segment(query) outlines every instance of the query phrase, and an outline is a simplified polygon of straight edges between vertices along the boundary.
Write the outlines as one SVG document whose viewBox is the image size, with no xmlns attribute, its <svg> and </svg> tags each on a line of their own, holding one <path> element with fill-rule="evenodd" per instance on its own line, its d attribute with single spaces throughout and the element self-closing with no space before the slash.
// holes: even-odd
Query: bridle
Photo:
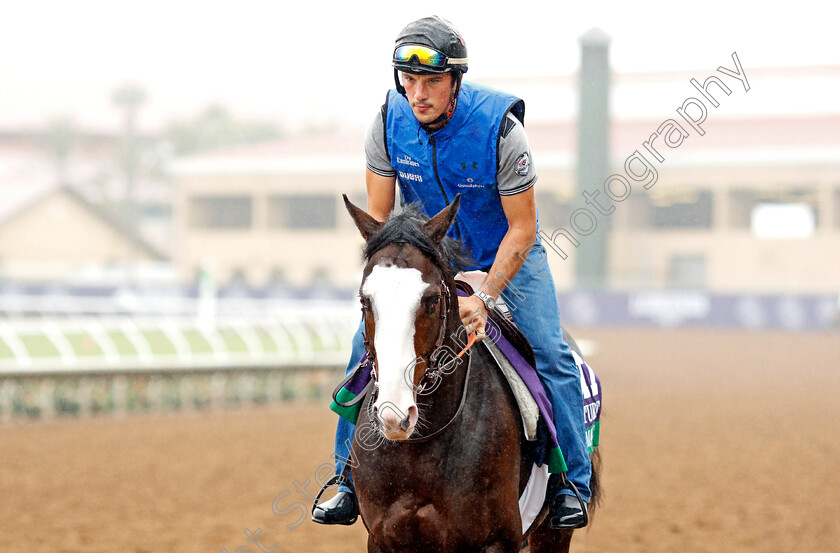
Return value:
<svg viewBox="0 0 840 553">
<path fill-rule="evenodd" d="M 432 393 L 439 386 L 443 379 L 442 377 L 457 368 L 456 363 L 460 363 L 462 356 L 469 351 L 476 341 L 476 334 L 470 333 L 466 346 L 454 357 L 445 363 L 428 364 L 419 386 L 414 386 L 416 394 Z M 463 389 L 456 412 L 445 425 L 430 434 L 405 440 L 414 443 L 425 442 L 433 439 L 447 430 L 456 422 L 462 412 L 466 402 L 473 356 L 468 355 Z M 378 382 L 375 363 L 375 354 L 366 336 L 364 340 L 367 358 L 366 364 L 370 366 L 373 388 L 372 392 L 366 403 L 369 419 L 376 420 L 376 415 L 372 411 L 378 389 Z M 440 326 L 434 352 L 430 356 L 430 361 L 435 357 L 434 353 L 439 351 L 445 338 L 446 324 L 450 302 L 449 297 L 449 290 L 442 276 L 440 280 L 442 289 L 447 292 L 442 294 L 441 311 L 439 316 Z M 366 311 L 363 307 L 363 316 L 366 322 Z M 427 381 L 428 379 L 431 386 L 427 389 Z"/>
<path fill-rule="evenodd" d="M 435 346 L 419 384 L 413 388 L 416 394 L 421 395 L 433 392 L 439 385 L 443 376 L 452 372 L 461 361 L 462 356 L 470 349 L 475 342 L 475 335 L 471 333 L 465 346 L 457 355 L 446 361 L 442 362 L 447 356 L 443 354 L 438 355 L 445 340 L 448 320 L 448 315 L 451 303 L 449 289 L 442 274 L 439 283 L 442 292 L 440 306 L 438 335 L 435 341 Z M 367 359 L 376 388 L 378 387 L 378 381 L 375 364 L 376 354 L 367 336 L 363 333 L 365 352 Z M 366 305 L 362 305 L 362 316 L 366 327 L 368 310 Z"/>
</svg>

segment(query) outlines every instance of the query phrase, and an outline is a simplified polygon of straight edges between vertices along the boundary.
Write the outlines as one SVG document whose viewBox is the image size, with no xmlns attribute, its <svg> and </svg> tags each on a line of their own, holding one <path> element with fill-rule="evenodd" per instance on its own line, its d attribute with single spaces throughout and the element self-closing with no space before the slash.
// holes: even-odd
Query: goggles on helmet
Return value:
<svg viewBox="0 0 840 553">
<path fill-rule="evenodd" d="M 406 44 L 397 47 L 394 51 L 393 60 L 395 64 L 410 64 L 414 59 L 423 66 L 439 69 L 448 65 L 467 64 L 467 58 L 449 58 L 442 53 L 426 46 L 414 44 Z"/>
</svg>

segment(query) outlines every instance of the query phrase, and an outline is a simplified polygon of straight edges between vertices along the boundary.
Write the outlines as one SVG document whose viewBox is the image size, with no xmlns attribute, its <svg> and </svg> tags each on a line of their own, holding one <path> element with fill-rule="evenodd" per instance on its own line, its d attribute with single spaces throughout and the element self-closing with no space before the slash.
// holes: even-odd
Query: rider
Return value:
<svg viewBox="0 0 840 553">
<path fill-rule="evenodd" d="M 408 24 L 399 34 L 393 54 L 395 89 L 390 91 L 381 110 L 369 128 L 365 143 L 368 213 L 383 222 L 394 208 L 397 182 L 404 202 L 421 202 L 423 212 L 432 217 L 461 192 L 461 206 L 449 235 L 461 240 L 475 261 L 470 270 L 483 269 L 490 275 L 472 296 L 459 298 L 459 312 L 466 325 L 474 322 L 481 337 L 488 310 L 503 292 L 514 319 L 535 350 L 537 369 L 552 405 L 559 443 L 568 466 L 567 478 L 577 488 L 585 504 L 579 502 L 570 487 L 561 487 L 550 504 L 550 521 L 553 528 L 577 528 L 586 525 L 591 471 L 584 434 L 583 403 L 579 374 L 568 346 L 563 339 L 554 284 L 537 231 L 539 227 L 533 187 L 537 179 L 523 125 L 524 101 L 488 87 L 461 81 L 467 69 L 467 51 L 463 40 L 452 24 L 434 15 Z M 354 524 L 359 510 L 351 482 L 346 482 L 334 498 L 315 507 L 312 520 L 326 524 Z M 355 427 L 340 417 L 336 434 L 336 474 L 342 473 Z M 354 338 L 348 373 L 357 365 L 364 351 L 361 327 Z"/>
</svg>

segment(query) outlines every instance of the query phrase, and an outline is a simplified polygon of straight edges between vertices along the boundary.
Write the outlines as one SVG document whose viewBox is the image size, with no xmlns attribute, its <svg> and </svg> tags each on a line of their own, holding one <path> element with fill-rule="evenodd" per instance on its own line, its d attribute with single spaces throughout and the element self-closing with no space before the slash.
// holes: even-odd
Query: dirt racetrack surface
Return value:
<svg viewBox="0 0 840 553">
<path fill-rule="evenodd" d="M 576 533 L 572 551 L 659 552 L 839 552 L 840 543 L 840 333 L 793 334 L 722 331 L 587 329 L 574 334 L 596 342 L 598 352 L 589 359 L 603 381 L 605 409 L 601 432 L 606 497 L 590 529 Z M 361 522 L 351 527 L 323 527 L 306 521 L 294 529 L 286 528 L 301 514 L 290 506 L 301 498 L 294 484 L 315 481 L 318 466 L 329 460 L 335 418 L 324 405 L 292 404 L 223 412 L 153 415 L 0 425 L 0 552 L 117 552 L 126 553 L 259 552 L 261 547 L 247 541 L 246 530 L 260 537 L 265 551 L 329 553 L 365 552 L 366 535 Z"/>
</svg>

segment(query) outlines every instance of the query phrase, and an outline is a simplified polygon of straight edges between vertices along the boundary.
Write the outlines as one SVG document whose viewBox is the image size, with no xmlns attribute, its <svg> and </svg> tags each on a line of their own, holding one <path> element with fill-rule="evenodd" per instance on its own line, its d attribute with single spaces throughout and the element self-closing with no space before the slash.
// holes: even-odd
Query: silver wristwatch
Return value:
<svg viewBox="0 0 840 553">
<path fill-rule="evenodd" d="M 493 311 L 496 307 L 496 300 L 491 296 L 485 292 L 481 291 L 476 291 L 473 295 L 479 298 L 484 304 L 487 311 Z"/>
</svg>

